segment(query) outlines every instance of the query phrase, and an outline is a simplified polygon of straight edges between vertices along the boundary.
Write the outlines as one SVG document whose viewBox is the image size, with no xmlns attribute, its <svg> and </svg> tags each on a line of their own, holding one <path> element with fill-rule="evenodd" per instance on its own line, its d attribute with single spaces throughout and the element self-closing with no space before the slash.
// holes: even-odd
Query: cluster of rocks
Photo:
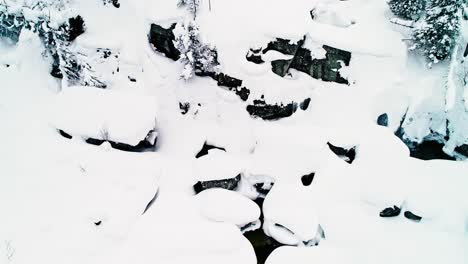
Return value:
<svg viewBox="0 0 468 264">
<path fill-rule="evenodd" d="M 344 65 L 348 67 L 351 60 L 351 53 L 347 51 L 324 45 L 321 47 L 326 51 L 325 58 L 314 58 L 310 50 L 304 47 L 305 39 L 305 35 L 304 38 L 294 43 L 287 39 L 278 38 L 274 41 L 267 44 L 266 48 L 255 49 L 251 49 L 246 56 L 247 60 L 254 63 L 259 64 L 265 63 L 264 59 L 261 57 L 269 51 L 277 51 L 283 54 L 292 56 L 292 59 L 281 59 L 271 61 L 272 72 L 282 77 L 286 76 L 290 71 L 291 68 L 305 73 L 316 79 L 328 82 L 334 82 L 344 84 L 349 84 L 348 80 L 342 77 L 339 71 Z"/>
</svg>

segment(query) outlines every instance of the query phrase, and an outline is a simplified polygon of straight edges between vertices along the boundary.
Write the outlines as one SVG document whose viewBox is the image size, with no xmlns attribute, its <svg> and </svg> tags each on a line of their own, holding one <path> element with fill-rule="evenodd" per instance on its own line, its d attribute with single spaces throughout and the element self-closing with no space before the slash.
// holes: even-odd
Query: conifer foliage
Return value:
<svg viewBox="0 0 468 264">
<path fill-rule="evenodd" d="M 181 53 L 179 61 L 185 65 L 181 77 L 186 80 L 190 79 L 195 74 L 212 73 L 217 72 L 219 64 L 217 58 L 217 52 L 215 48 L 203 43 L 200 39 L 199 28 L 195 21 L 189 21 L 182 24 L 179 24 L 174 31 L 176 38 L 174 42 L 175 46 Z"/>
<path fill-rule="evenodd" d="M 414 20 L 418 19 L 422 12 L 423 12 L 426 5 L 426 0 L 391 0 L 388 2 L 390 10 L 397 16 L 405 19 L 409 19 Z"/>
<path fill-rule="evenodd" d="M 415 45 L 414 47 L 420 49 L 425 55 L 429 59 L 430 63 L 435 63 L 449 58 L 458 40 L 458 37 L 460 33 L 460 26 L 462 15 L 463 0 L 432 0 L 427 10 L 426 15 L 423 20 L 414 31 L 413 37 Z"/>
</svg>

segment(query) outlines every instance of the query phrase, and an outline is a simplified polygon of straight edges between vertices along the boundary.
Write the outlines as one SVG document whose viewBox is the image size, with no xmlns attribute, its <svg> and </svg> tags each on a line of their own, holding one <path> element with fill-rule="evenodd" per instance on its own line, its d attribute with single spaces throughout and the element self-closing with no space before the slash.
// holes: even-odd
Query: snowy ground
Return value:
<svg viewBox="0 0 468 264">
<path fill-rule="evenodd" d="M 204 39 L 217 47 L 223 71 L 243 80 L 252 93 L 250 101 L 264 94 L 267 101 L 286 102 L 311 97 L 311 106 L 287 119 L 271 122 L 254 119 L 245 111 L 246 103 L 208 78 L 196 78 L 187 82 L 179 79 L 182 66 L 154 52 L 148 43 L 146 35 L 152 22 L 166 26 L 190 16 L 176 6 L 176 1 L 139 1 L 121 0 L 121 9 L 103 7 L 100 1 L 84 0 L 74 6 L 74 11 L 83 15 L 88 31 L 76 40 L 77 45 L 88 48 L 111 48 L 119 51 L 126 66 L 121 76 L 113 77 L 110 89 L 118 106 L 83 101 L 82 110 L 88 117 L 78 123 L 72 122 L 80 112 L 73 103 L 50 103 L 67 96 L 57 80 L 49 75 L 50 62 L 42 58 L 40 40 L 30 32 L 24 31 L 17 46 L 0 42 L 0 263 L 167 263 L 258 263 L 253 248 L 239 228 L 259 219 L 260 208 L 247 198 L 256 198 L 249 186 L 244 186 L 239 192 L 211 190 L 195 195 L 192 186 L 198 180 L 222 179 L 242 174 L 243 179 L 273 179 L 275 183 L 263 204 L 264 231 L 286 245 L 272 253 L 267 263 L 405 263 L 468 263 L 468 199 L 465 192 L 468 181 L 468 162 L 422 161 L 410 158 L 408 149 L 393 133 L 406 109 L 420 113 L 442 107 L 436 98 L 444 98 L 438 88 L 438 69 L 422 70 L 418 61 L 407 53 L 402 39 L 405 35 L 387 20 L 390 16 L 384 0 L 298 0 L 293 4 L 278 0 L 211 0 L 211 12 L 208 8 L 209 1 L 203 0 L 198 20 Z M 278 37 L 300 39 L 307 34 L 313 41 L 353 52 L 352 64 L 341 71 L 350 79 L 351 86 L 322 82 L 297 71 L 290 78 L 282 78 L 272 73 L 268 64 L 258 65 L 247 62 L 245 56 L 249 48 L 259 47 Z M 154 113 L 158 135 L 157 149 L 153 152 L 133 153 L 116 150 L 106 143 L 100 146 L 88 145 L 79 136 L 69 140 L 57 133 L 57 116 L 76 129 L 92 127 L 97 118 L 112 114 L 112 108 L 126 122 L 112 128 L 123 133 L 119 139 L 138 138 L 154 124 L 148 112 Z M 424 217 L 418 224 L 401 216 L 389 219 L 379 217 L 379 211 L 394 204 Z M 349 165 L 330 151 L 327 142 L 346 147 L 357 146 L 357 159 Z M 225 148 L 226 153 L 214 150 L 202 159 L 194 158 L 205 142 Z M 382 111 L 390 114 L 390 128 L 379 127 L 374 122 Z M 317 247 L 305 247 L 306 242 L 316 238 L 319 224 L 326 236 Z M 180 115 L 179 102 L 189 102 L 194 106 L 187 115 Z M 127 72 L 138 79 L 135 85 L 123 85 L 121 79 Z M 303 186 L 300 177 L 315 171 L 311 186 Z M 309 11 L 315 7 L 321 15 L 317 21 L 311 21 Z M 143 213 L 154 196 L 155 202 Z M 414 135 L 423 126 L 415 126 Z M 432 88 L 432 93 L 420 90 Z"/>
</svg>

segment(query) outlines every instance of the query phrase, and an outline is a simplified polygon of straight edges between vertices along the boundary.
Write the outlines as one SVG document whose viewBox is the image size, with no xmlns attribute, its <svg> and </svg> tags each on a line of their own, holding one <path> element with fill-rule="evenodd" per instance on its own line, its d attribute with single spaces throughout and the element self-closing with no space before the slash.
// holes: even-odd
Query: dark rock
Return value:
<svg viewBox="0 0 468 264">
<path fill-rule="evenodd" d="M 263 100 L 254 100 L 253 105 L 248 105 L 246 109 L 250 115 L 255 117 L 259 117 L 265 120 L 275 120 L 283 118 L 288 117 L 295 113 L 297 109 L 297 103 L 293 102 L 286 105 L 282 104 L 284 103 L 278 104 L 274 104 L 272 105 L 268 104 Z"/>
<path fill-rule="evenodd" d="M 72 136 L 71 135 L 67 133 L 62 130 L 58 129 L 60 130 L 58 130 L 60 135 L 68 139 L 72 139 Z"/>
<path fill-rule="evenodd" d="M 173 30 L 176 26 L 175 22 L 170 28 L 166 29 L 156 24 L 151 24 L 151 28 L 148 37 L 150 42 L 157 51 L 163 53 L 167 57 L 175 61 L 177 61 L 180 57 L 180 53 L 174 45 L 173 41 L 175 40 L 175 36 Z"/>
<path fill-rule="evenodd" d="M 391 207 L 389 207 L 384 209 L 384 210 L 379 213 L 380 217 L 394 217 L 399 215 L 401 211 L 401 209 L 399 207 L 395 206 Z"/>
<path fill-rule="evenodd" d="M 151 207 L 157 199 L 159 195 L 159 189 L 158 189 L 152 199 L 150 200 L 145 208 L 145 211 L 144 209 L 143 214 L 147 212 Z"/>
<path fill-rule="evenodd" d="M 419 222 L 419 221 L 423 218 L 419 216 L 414 214 L 413 213 L 409 211 L 405 211 L 404 215 L 405 217 L 405 218 L 415 221 Z"/>
<path fill-rule="evenodd" d="M 197 159 L 203 156 L 208 155 L 209 150 L 214 149 L 218 149 L 224 151 L 226 151 L 225 148 L 219 147 L 212 145 L 209 144 L 205 142 L 202 148 L 196 155 L 196 157 Z"/>
<path fill-rule="evenodd" d="M 273 73 L 274 73 L 282 77 L 286 76 L 289 72 L 289 70 L 291 67 L 292 60 L 275 60 L 271 62 L 271 64 Z"/>
<path fill-rule="evenodd" d="M 271 184 L 267 184 L 270 186 L 266 187 L 265 188 L 265 183 L 258 183 L 254 184 L 254 189 L 255 187 L 256 191 L 262 195 L 266 196 L 269 192 L 274 184 L 273 181 Z"/>
<path fill-rule="evenodd" d="M 291 55 L 294 57 L 289 60 L 276 60 L 271 62 L 273 72 L 282 77 L 286 76 L 291 68 L 305 73 L 316 79 L 320 79 L 324 81 L 345 84 L 349 84 L 348 80 L 347 80 L 340 75 L 339 69 L 341 69 L 342 65 L 349 66 L 351 58 L 351 52 L 346 51 L 325 45 L 323 47 L 326 52 L 325 58 L 319 59 L 313 58 L 310 51 L 302 46 L 305 42 L 305 38 L 295 43 L 289 40 L 279 38 L 272 42 L 268 43 L 267 47 L 263 50 L 263 54 L 271 50 L 277 51 L 287 55 Z M 260 54 L 260 58 L 255 58 L 259 53 L 248 52 L 249 61 L 256 63 L 263 61 Z"/>
<path fill-rule="evenodd" d="M 103 0 L 103 3 L 106 7 L 106 5 L 111 4 L 116 8 L 119 8 L 120 6 L 119 0 Z"/>
<path fill-rule="evenodd" d="M 241 99 L 241 100 L 246 101 L 247 101 L 247 98 L 248 100 L 250 94 L 250 90 L 245 87 L 240 87 L 242 88 L 237 88 L 235 92 Z"/>
<path fill-rule="evenodd" d="M 418 144 L 410 142 L 404 142 L 409 146 L 410 150 L 410 157 L 417 158 L 423 160 L 431 160 L 436 159 L 451 160 L 455 160 L 455 158 L 450 156 L 443 151 L 444 143 L 436 141 L 430 141 L 428 140 Z"/>
<path fill-rule="evenodd" d="M 327 142 L 327 144 L 331 151 L 341 158 L 342 159 L 346 161 L 347 163 L 352 164 L 356 156 L 356 147 L 353 147 L 349 149 L 347 149 L 340 147 L 332 145 L 330 142 Z"/>
<path fill-rule="evenodd" d="M 221 188 L 229 190 L 233 190 L 236 189 L 241 179 L 241 175 L 240 174 L 236 176 L 237 177 L 222 180 L 204 181 L 199 181 L 193 186 L 194 190 L 197 194 L 205 190 L 212 188 Z"/>
<path fill-rule="evenodd" d="M 310 186 L 314 178 L 315 174 L 315 172 L 312 172 L 312 173 L 305 175 L 304 174 L 301 178 L 301 181 L 304 186 Z"/>
<path fill-rule="evenodd" d="M 300 46 L 302 46 L 305 40 L 306 39 L 303 39 L 295 43 L 290 40 L 286 39 L 278 38 L 276 40 L 271 42 L 267 44 L 267 47 L 263 50 L 263 54 L 264 54 L 271 50 L 277 51 L 287 55 L 295 55 Z"/>
<path fill-rule="evenodd" d="M 223 73 L 218 73 L 220 74 L 216 74 L 214 79 L 217 81 L 218 86 L 222 86 L 230 88 L 237 88 L 242 86 L 243 81 L 239 79 L 235 78 Z"/>
<path fill-rule="evenodd" d="M 68 22 L 68 26 L 66 30 L 65 31 L 67 32 L 68 40 L 70 42 L 74 40 L 79 36 L 85 32 L 85 23 L 83 19 L 79 14 L 78 16 L 70 18 L 69 18 Z"/>
<path fill-rule="evenodd" d="M 102 222 L 101 220 L 93 223 L 97 226 L 100 226 Z"/>
<path fill-rule="evenodd" d="M 118 0 L 112 0 L 112 3 L 115 8 L 119 8 L 120 6 L 120 4 Z"/>
<path fill-rule="evenodd" d="M 379 115 L 377 119 L 377 123 L 378 125 L 388 127 L 388 115 L 386 113 L 382 113 L 384 114 Z"/>
<path fill-rule="evenodd" d="M 128 76 L 129 81 L 132 82 L 136 82 L 137 80 L 135 78 Z"/>
<path fill-rule="evenodd" d="M 183 115 L 187 114 L 190 108 L 190 103 L 187 102 L 183 103 L 179 102 L 179 110 L 180 108 L 181 112 Z"/>
<path fill-rule="evenodd" d="M 263 64 L 264 62 L 262 58 L 260 52 L 261 52 L 261 48 L 260 50 L 254 50 L 250 49 L 246 56 L 247 61 L 257 64 Z"/>
<path fill-rule="evenodd" d="M 124 151 L 133 152 L 142 152 L 154 149 L 156 145 L 157 139 L 154 140 L 154 143 L 150 142 L 152 137 L 155 132 L 156 131 L 152 130 L 148 134 L 145 139 L 141 141 L 135 146 L 130 145 L 128 144 L 106 140 L 90 138 L 86 139 L 86 143 L 94 145 L 100 145 L 105 142 L 109 142 L 112 147 L 112 148 Z"/>
<path fill-rule="evenodd" d="M 306 98 L 304 101 L 299 104 L 300 109 L 304 111 L 307 110 L 310 104 L 311 100 L 311 98 Z"/>
<path fill-rule="evenodd" d="M 247 100 L 250 94 L 250 90 L 245 87 L 241 87 L 243 82 L 242 80 L 235 78 L 223 73 L 218 73 L 220 74 L 215 74 L 211 77 L 215 80 L 217 81 L 217 85 L 223 87 L 228 87 L 230 91 L 234 91 L 243 101 Z"/>
<path fill-rule="evenodd" d="M 463 144 L 465 145 L 457 146 L 455 149 L 455 151 L 459 154 L 464 155 L 462 156 L 468 157 L 468 144 Z"/>
</svg>

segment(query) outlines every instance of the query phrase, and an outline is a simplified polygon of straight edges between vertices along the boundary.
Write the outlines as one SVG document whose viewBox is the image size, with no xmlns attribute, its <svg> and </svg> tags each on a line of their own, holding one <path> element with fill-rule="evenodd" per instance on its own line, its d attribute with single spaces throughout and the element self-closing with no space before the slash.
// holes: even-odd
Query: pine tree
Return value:
<svg viewBox="0 0 468 264">
<path fill-rule="evenodd" d="M 460 28 L 463 0 L 433 0 L 430 5 L 423 20 L 415 30 L 413 34 L 414 46 L 413 48 L 421 49 L 424 54 L 432 64 L 449 58 L 457 42 L 458 37 L 460 33 Z"/>
<path fill-rule="evenodd" d="M 421 14 L 424 10 L 426 5 L 426 0 L 391 0 L 388 2 L 390 10 L 397 16 L 406 19 L 417 20 Z"/>
<path fill-rule="evenodd" d="M 200 4 L 200 0 L 179 0 L 178 3 L 178 7 L 186 7 L 193 15 L 195 19 L 198 10 Z"/>
<path fill-rule="evenodd" d="M 198 25 L 193 21 L 189 21 L 189 22 L 179 25 L 174 31 L 176 38 L 174 42 L 175 46 L 181 53 L 179 61 L 185 65 L 182 77 L 187 80 L 197 73 L 210 73 L 217 72 L 218 68 L 217 53 L 216 49 L 208 45 L 201 42 L 200 38 Z"/>
</svg>

